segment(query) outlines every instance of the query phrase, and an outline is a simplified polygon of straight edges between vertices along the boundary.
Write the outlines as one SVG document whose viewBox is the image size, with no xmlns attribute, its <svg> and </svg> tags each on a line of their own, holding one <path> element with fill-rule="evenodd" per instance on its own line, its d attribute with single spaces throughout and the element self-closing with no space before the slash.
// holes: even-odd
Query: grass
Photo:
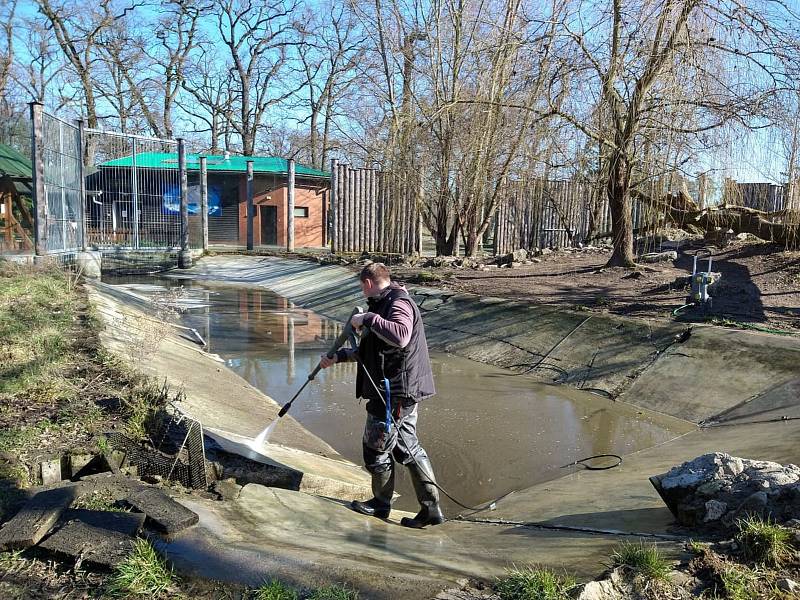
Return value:
<svg viewBox="0 0 800 600">
<path fill-rule="evenodd" d="M 508 571 L 507 575 L 496 583 L 494 587 L 501 600 L 566 600 L 570 597 L 568 591 L 576 585 L 575 579 L 566 574 L 561 575 L 550 569 L 546 568 L 528 567 L 524 568 L 514 568 Z"/>
<path fill-rule="evenodd" d="M 271 580 L 264 583 L 261 587 L 256 590 L 253 596 L 254 600 L 298 600 L 298 594 L 294 589 L 277 580 Z"/>
<path fill-rule="evenodd" d="M 73 504 L 72 508 L 77 508 L 91 510 L 115 512 L 131 512 L 123 508 L 120 505 L 115 499 L 109 490 L 96 490 L 80 498 Z"/>
<path fill-rule="evenodd" d="M 735 538 L 741 548 L 745 559 L 761 565 L 772 566 L 781 566 L 791 559 L 795 553 L 792 545 L 793 535 L 789 529 L 755 516 L 751 516 L 740 520 L 738 524 L 739 532 Z"/>
<path fill-rule="evenodd" d="M 114 572 L 107 585 L 106 590 L 112 597 L 125 598 L 140 596 L 151 598 L 157 598 L 177 584 L 177 579 L 172 570 L 158 554 L 147 540 L 137 539 L 134 552 L 115 568 Z"/>
<path fill-rule="evenodd" d="M 325 586 L 317 589 L 309 595 L 307 600 L 359 600 L 359 592 L 344 585 L 335 584 L 333 585 Z"/>
<path fill-rule="evenodd" d="M 763 597 L 758 575 L 745 567 L 730 565 L 720 573 L 720 577 L 725 594 L 725 598 L 729 600 L 755 600 Z"/>
<path fill-rule="evenodd" d="M 611 556 L 613 567 L 627 567 L 636 575 L 641 575 L 648 579 L 665 581 L 671 569 L 670 565 L 663 557 L 655 544 L 650 544 L 641 541 L 637 542 L 624 542 L 617 547 Z"/>
</svg>

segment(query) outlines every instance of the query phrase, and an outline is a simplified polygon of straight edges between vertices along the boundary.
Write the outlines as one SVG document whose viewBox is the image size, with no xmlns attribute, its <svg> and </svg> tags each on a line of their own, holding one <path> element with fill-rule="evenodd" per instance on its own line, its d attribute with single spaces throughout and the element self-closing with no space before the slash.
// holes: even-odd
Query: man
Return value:
<svg viewBox="0 0 800 600">
<path fill-rule="evenodd" d="M 408 467 L 421 509 L 414 518 L 402 518 L 401 525 L 419 528 L 444 522 L 432 468 L 429 458 L 417 439 L 416 427 L 418 415 L 417 403 L 434 395 L 435 391 L 423 323 L 419 309 L 403 287 L 391 281 L 389 269 L 383 263 L 370 263 L 359 273 L 362 292 L 368 300 L 369 312 L 353 316 L 351 321 L 354 328 L 368 327 L 357 350 L 340 349 L 332 360 L 322 355 L 320 363 L 324 369 L 337 362 L 359 361 L 356 385 L 356 397 L 366 399 L 367 419 L 362 443 L 365 467 L 371 473 L 373 498 L 365 502 L 353 501 L 350 508 L 360 513 L 384 519 L 389 517 L 394 489 L 395 476 L 394 465 L 398 462 Z"/>
</svg>

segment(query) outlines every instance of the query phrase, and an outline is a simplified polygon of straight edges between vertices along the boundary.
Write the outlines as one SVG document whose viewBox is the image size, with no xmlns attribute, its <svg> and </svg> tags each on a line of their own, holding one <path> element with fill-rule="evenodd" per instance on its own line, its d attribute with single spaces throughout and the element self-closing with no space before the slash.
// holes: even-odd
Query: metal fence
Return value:
<svg viewBox="0 0 800 600">
<path fill-rule="evenodd" d="M 74 252 L 80 250 L 84 244 L 82 189 L 83 180 L 81 155 L 80 128 L 77 123 L 70 123 L 44 112 L 40 104 L 31 105 L 32 127 L 33 177 L 36 201 L 36 253 L 42 255 Z"/>
<path fill-rule="evenodd" d="M 86 222 L 88 245 L 99 248 L 148 249 L 178 248 L 181 243 L 181 216 L 180 212 L 181 172 L 178 166 L 178 141 L 166 140 L 86 128 L 85 137 L 88 164 L 86 180 Z"/>
</svg>

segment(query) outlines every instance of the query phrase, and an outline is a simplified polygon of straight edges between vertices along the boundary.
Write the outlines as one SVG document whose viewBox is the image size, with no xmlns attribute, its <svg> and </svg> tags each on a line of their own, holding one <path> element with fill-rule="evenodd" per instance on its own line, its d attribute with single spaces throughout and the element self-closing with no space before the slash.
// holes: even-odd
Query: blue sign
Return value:
<svg viewBox="0 0 800 600">
<path fill-rule="evenodd" d="M 180 214 L 180 187 L 176 185 L 168 187 L 163 195 L 162 214 Z M 214 185 L 208 185 L 208 216 L 221 216 L 221 191 L 219 187 Z M 188 187 L 188 214 L 193 215 L 200 214 L 201 201 L 200 194 L 200 185 Z"/>
</svg>

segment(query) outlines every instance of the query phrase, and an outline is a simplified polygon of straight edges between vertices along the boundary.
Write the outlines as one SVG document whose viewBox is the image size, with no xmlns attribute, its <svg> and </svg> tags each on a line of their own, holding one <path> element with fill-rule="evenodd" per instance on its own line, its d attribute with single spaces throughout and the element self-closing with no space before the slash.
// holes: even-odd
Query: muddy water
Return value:
<svg viewBox="0 0 800 600">
<path fill-rule="evenodd" d="M 475 504 L 566 474 L 576 467 L 560 468 L 566 464 L 586 456 L 609 453 L 623 455 L 667 441 L 689 430 L 685 423 L 564 386 L 546 385 L 532 378 L 446 354 L 431 355 L 438 394 L 420 405 L 419 437 L 431 457 L 440 483 L 463 504 Z M 340 330 L 339 325 L 312 312 L 295 307 L 284 298 L 263 290 L 204 287 L 193 283 L 166 296 L 166 301 L 181 310 L 184 323 L 197 329 L 208 343 L 208 351 L 219 354 L 235 372 L 281 404 L 291 399 Z M 356 364 L 337 365 L 320 373 L 292 406 L 291 415 L 353 462 L 361 464 L 361 438 L 365 409 L 354 397 Z M 125 282 L 129 289 L 144 296 L 160 296 L 164 302 L 163 287 L 178 284 L 152 279 Z M 414 511 L 416 502 L 404 468 L 397 487 L 402 496 L 398 507 Z M 445 506 L 450 514 L 462 510 L 447 500 Z"/>
</svg>

